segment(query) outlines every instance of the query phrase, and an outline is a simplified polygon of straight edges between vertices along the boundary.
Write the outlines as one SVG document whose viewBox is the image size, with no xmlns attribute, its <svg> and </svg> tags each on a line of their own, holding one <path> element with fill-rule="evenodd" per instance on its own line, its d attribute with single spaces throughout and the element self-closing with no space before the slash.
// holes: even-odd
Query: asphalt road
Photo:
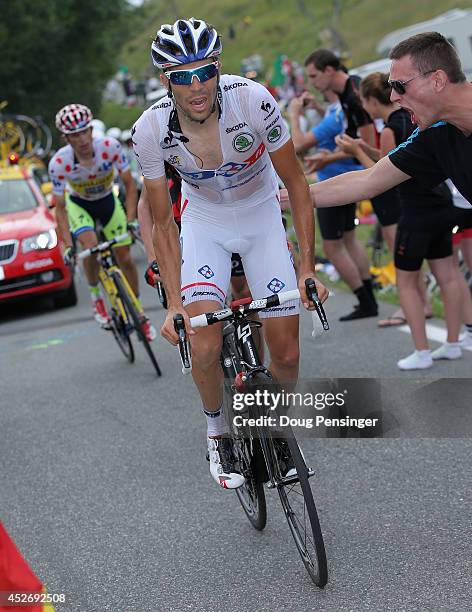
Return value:
<svg viewBox="0 0 472 612">
<path fill-rule="evenodd" d="M 336 318 L 348 311 L 353 299 L 343 293 L 330 298 L 327 311 L 334 329 L 313 341 L 310 316 L 302 316 L 302 385 L 316 379 L 350 390 L 365 377 L 375 386 L 376 407 L 395 424 L 380 439 L 335 439 L 301 430 L 304 453 L 317 474 L 311 481 L 319 511 L 329 559 L 330 582 L 323 592 L 313 586 L 306 575 L 273 492 L 268 492 L 269 522 L 263 534 L 252 530 L 233 493 L 219 490 L 210 479 L 205 454 L 205 429 L 192 381 L 181 376 L 177 352 L 160 338 L 154 344 L 164 375 L 158 380 L 140 346 L 135 365 L 127 364 L 109 334 L 101 330 L 90 317 L 86 286 L 81 285 L 79 306 L 58 312 L 38 303 L 0 310 L 0 509 L 5 526 L 50 593 L 66 593 L 67 603 L 56 607 L 56 611 L 108 612 L 292 610 L 297 611 L 470 611 L 472 572 L 471 552 L 471 455 L 470 378 L 472 355 L 469 351 L 461 361 L 440 363 L 428 371 L 401 373 L 394 362 L 412 350 L 409 336 L 396 330 L 377 330 L 374 320 L 340 324 Z M 143 289 L 144 303 L 156 325 L 164 318 L 151 290 Z M 383 305 L 381 315 L 389 314 L 394 308 Z"/>
</svg>

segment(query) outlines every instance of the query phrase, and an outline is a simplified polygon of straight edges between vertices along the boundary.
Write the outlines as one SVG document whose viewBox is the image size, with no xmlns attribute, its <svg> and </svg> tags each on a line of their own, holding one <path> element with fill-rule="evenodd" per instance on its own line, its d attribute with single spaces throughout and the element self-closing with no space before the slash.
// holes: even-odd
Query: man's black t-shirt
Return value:
<svg viewBox="0 0 472 612">
<path fill-rule="evenodd" d="M 425 187 L 434 187 L 448 178 L 450 178 L 461 193 L 468 201 L 472 203 L 472 135 L 466 136 L 458 129 L 451 124 L 441 121 L 422 131 L 416 129 L 406 141 L 401 144 L 389 154 L 390 161 L 403 172 L 416 179 Z"/>
<path fill-rule="evenodd" d="M 356 75 L 351 75 L 346 81 L 344 89 L 342 93 L 338 94 L 339 99 L 344 112 L 347 125 L 345 133 L 353 138 L 358 137 L 358 128 L 373 123 L 370 116 L 363 107 L 360 98 L 359 91 L 360 77 Z"/>
<path fill-rule="evenodd" d="M 426 207 L 430 209 L 437 210 L 447 208 L 453 205 L 451 192 L 443 182 L 434 188 L 425 186 L 420 182 L 413 178 L 397 186 L 402 204 L 402 209 L 408 214 L 419 213 L 423 215 Z M 391 129 L 394 133 L 395 144 L 398 146 L 407 141 L 415 130 L 415 126 L 411 122 L 409 113 L 403 109 L 399 109 L 390 114 L 384 126 Z"/>
</svg>

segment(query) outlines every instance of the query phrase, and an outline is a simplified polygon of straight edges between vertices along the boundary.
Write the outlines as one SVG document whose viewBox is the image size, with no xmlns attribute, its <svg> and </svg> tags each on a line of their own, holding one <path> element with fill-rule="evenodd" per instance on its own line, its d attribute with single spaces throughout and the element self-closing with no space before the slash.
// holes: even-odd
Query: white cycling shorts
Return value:
<svg viewBox="0 0 472 612">
<path fill-rule="evenodd" d="M 276 198 L 272 196 L 270 200 L 247 207 L 225 207 L 220 209 L 214 204 L 184 201 L 182 208 L 181 231 L 182 264 L 181 275 L 181 291 L 184 306 L 196 301 L 208 300 L 217 301 L 223 308 L 231 277 L 231 253 L 240 253 L 246 277 L 253 299 L 258 299 L 297 288 L 297 281 L 292 259 L 288 247 L 279 204 Z M 283 305 L 260 312 L 261 317 L 279 317 L 299 314 L 299 300 L 294 300 Z"/>
</svg>

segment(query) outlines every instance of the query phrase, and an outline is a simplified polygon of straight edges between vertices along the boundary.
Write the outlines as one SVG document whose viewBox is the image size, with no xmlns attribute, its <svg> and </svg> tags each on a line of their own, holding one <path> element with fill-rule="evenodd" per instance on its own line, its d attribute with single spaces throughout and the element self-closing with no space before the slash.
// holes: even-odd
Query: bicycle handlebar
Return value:
<svg viewBox="0 0 472 612">
<path fill-rule="evenodd" d="M 252 312 L 258 312 L 265 309 L 281 305 L 292 300 L 300 298 L 300 292 L 298 288 L 256 300 L 240 300 L 231 307 L 191 317 L 190 321 L 192 328 L 205 327 L 215 323 L 228 320 L 234 317 L 236 312 L 243 316 Z M 179 349 L 182 365 L 182 373 L 186 374 L 190 372 L 192 368 L 190 350 L 182 315 L 179 314 L 174 316 L 174 327 L 179 337 Z M 313 302 L 317 313 L 323 328 L 326 331 L 330 329 L 328 321 L 322 304 L 317 292 L 315 281 L 310 278 L 305 280 L 305 286 L 309 300 Z"/>
<path fill-rule="evenodd" d="M 179 337 L 179 348 L 180 356 L 182 364 L 182 374 L 189 374 L 192 369 L 192 364 L 190 348 L 187 338 L 183 316 L 181 314 L 177 314 L 173 316 L 174 323 L 174 327 Z"/>
<path fill-rule="evenodd" d="M 129 237 L 129 233 L 127 231 L 126 233 L 119 235 L 108 241 L 100 243 L 94 247 L 82 251 L 78 254 L 77 258 L 81 260 L 91 255 L 92 254 L 106 250 L 115 244 L 124 240 Z"/>
</svg>

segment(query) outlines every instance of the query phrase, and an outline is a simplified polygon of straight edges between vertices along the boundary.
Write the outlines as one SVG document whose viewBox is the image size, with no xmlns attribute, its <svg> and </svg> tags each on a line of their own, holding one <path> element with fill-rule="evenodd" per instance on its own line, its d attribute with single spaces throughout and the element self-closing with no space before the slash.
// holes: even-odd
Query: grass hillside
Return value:
<svg viewBox="0 0 472 612">
<path fill-rule="evenodd" d="M 135 77 L 152 74 L 153 70 L 150 61 L 150 44 L 159 25 L 163 23 L 172 23 L 176 18 L 193 16 L 205 19 L 214 25 L 223 37 L 224 58 L 224 71 L 239 73 L 242 59 L 255 53 L 261 54 L 267 71 L 277 54 L 284 53 L 291 59 L 301 61 L 317 46 L 329 46 L 329 37 L 325 34 L 328 28 L 334 28 L 344 40 L 352 56 L 352 66 L 359 65 L 378 58 L 375 49 L 378 42 L 383 36 L 391 31 L 438 15 L 453 8 L 472 8 L 472 0 L 402 0 L 207 0 L 203 3 L 197 0 L 147 0 L 139 10 L 136 20 L 132 27 L 137 34 L 128 40 L 121 51 L 120 60 L 129 67 Z M 236 35 L 234 39 L 229 38 L 229 27 L 234 27 Z M 333 5 L 340 7 L 338 16 L 333 17 Z"/>
</svg>

